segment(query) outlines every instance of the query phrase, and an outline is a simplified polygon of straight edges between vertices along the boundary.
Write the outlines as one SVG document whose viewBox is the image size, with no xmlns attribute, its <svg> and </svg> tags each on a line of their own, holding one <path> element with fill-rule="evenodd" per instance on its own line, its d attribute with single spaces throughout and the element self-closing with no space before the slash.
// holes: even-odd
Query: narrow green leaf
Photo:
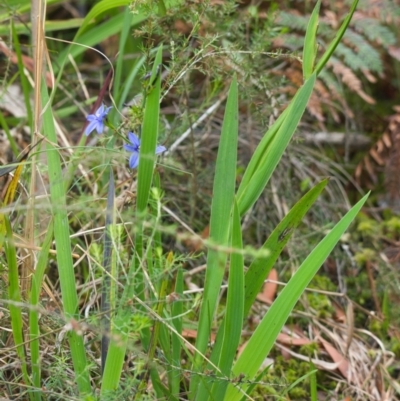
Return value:
<svg viewBox="0 0 400 401">
<path fill-rule="evenodd" d="M 177 369 L 179 369 L 181 365 L 181 350 L 182 348 L 180 339 L 177 334 L 181 335 L 183 322 L 182 324 L 183 303 L 181 299 L 183 295 L 184 286 L 183 279 L 183 272 L 180 267 L 177 272 L 175 290 L 175 294 L 179 297 L 177 301 L 173 301 L 172 308 L 172 324 L 176 330 L 178 334 L 174 333 L 171 333 L 171 339 L 172 353 L 171 351 L 172 366 L 175 366 L 169 371 L 170 376 L 169 379 L 171 392 L 174 396 L 179 397 L 180 391 L 180 376 L 178 373 Z"/>
<path fill-rule="evenodd" d="M 329 255 L 343 234 L 354 219 L 368 198 L 369 194 L 367 194 L 345 215 L 315 248 L 302 264 L 279 295 L 253 334 L 247 345 L 234 366 L 233 371 L 236 375 L 243 374 L 250 380 L 255 376 L 263 361 L 270 351 L 281 329 L 285 323 L 296 303 L 320 267 Z M 237 388 L 230 384 L 225 397 L 225 401 L 237 401 L 243 397 Z M 245 392 L 249 384 L 245 383 L 240 386 Z"/>
<path fill-rule="evenodd" d="M 119 42 L 119 50 L 116 63 L 114 80 L 113 85 L 113 96 L 118 106 L 120 103 L 120 96 L 122 87 L 121 84 L 121 79 L 124 68 L 125 61 L 124 60 L 125 55 L 126 43 L 131 34 L 131 23 L 133 16 L 133 14 L 129 8 L 127 7 L 124 12 L 124 18 L 121 30 Z M 114 114 L 117 115 L 117 110 L 112 109 L 112 113 L 110 119 L 115 122 L 113 118 Z"/>
<path fill-rule="evenodd" d="M 23 325 L 21 306 L 22 299 L 19 286 L 18 271 L 18 267 L 16 251 L 13 241 L 13 232 L 7 215 L 4 215 L 4 220 L 7 240 L 4 245 L 7 260 L 8 270 L 8 298 L 10 302 L 9 307 L 11 319 L 11 327 L 18 357 L 21 363 L 21 369 L 26 387 L 31 385 L 27 369 L 26 356 L 24 344 Z M 34 393 L 29 390 L 29 400 L 34 401 L 35 400 Z"/>
<path fill-rule="evenodd" d="M 142 67 L 145 61 L 145 57 L 144 56 L 139 59 L 136 62 L 132 68 L 132 69 L 128 75 L 122 86 L 122 91 L 120 88 L 119 96 L 117 97 L 118 101 L 117 104 L 119 109 L 123 109 L 122 108 L 128 96 L 131 87 L 138 73 Z"/>
<path fill-rule="evenodd" d="M 156 55 L 154 63 L 146 100 L 140 146 L 138 173 L 137 186 L 137 216 L 141 218 L 147 207 L 151 185 L 153 178 L 153 174 L 155 159 L 155 152 L 157 144 L 159 125 L 160 99 L 161 83 L 162 45 L 160 46 Z"/>
<path fill-rule="evenodd" d="M 247 316 L 265 280 L 294 231 L 302 220 L 304 216 L 314 203 L 327 184 L 329 180 L 325 179 L 315 186 L 298 201 L 270 235 L 261 248 L 262 251 L 269 251 L 268 255 L 258 257 L 252 262 L 247 271 L 245 277 L 245 284 L 244 317 Z M 224 336 L 225 325 L 223 321 L 220 327 L 217 334 L 210 360 L 216 365 L 221 351 L 222 339 Z M 212 369 L 209 365 L 207 369 Z"/>
<path fill-rule="evenodd" d="M 316 38 L 318 27 L 318 19 L 321 1 L 322 0 L 318 0 L 316 5 L 310 18 L 307 28 L 304 42 L 303 57 L 303 78 L 305 82 L 312 74 L 313 70 L 318 48 Z"/>
<path fill-rule="evenodd" d="M 119 308 L 116 316 L 113 322 L 113 330 L 109 345 L 108 352 L 101 385 L 101 396 L 105 398 L 112 395 L 115 390 L 117 390 L 120 379 L 127 347 L 129 332 L 130 332 L 131 310 L 128 306 L 128 304 L 133 298 L 134 293 L 135 273 L 136 270 L 135 265 L 136 258 L 132 258 L 129 268 L 129 273 L 125 287 L 121 299 Z"/>
<path fill-rule="evenodd" d="M 327 178 L 319 183 L 306 193 L 292 208 L 289 212 L 272 232 L 267 240 L 261 248 L 271 253 L 267 256 L 263 256 L 254 260 L 249 267 L 246 273 L 245 280 L 245 298 L 244 315 L 247 316 L 265 280 L 294 231 L 300 223 L 305 215 L 315 202 L 329 181 Z"/>
<path fill-rule="evenodd" d="M 298 91 L 290 104 L 283 114 L 271 128 L 260 143 L 250 162 L 251 168 L 251 174 L 245 174 L 239 187 L 237 194 L 239 209 L 241 216 L 252 207 L 264 189 L 290 141 L 303 114 L 313 89 L 316 77 L 315 72 Z"/>
<path fill-rule="evenodd" d="M 231 246 L 233 251 L 230 262 L 228 287 L 226 313 L 224 321 L 224 336 L 217 366 L 222 373 L 216 372 L 217 376 L 221 375 L 224 378 L 230 378 L 233 361 L 236 355 L 240 340 L 243 321 L 244 305 L 244 264 L 242 250 L 243 249 L 241 228 L 239 212 L 235 201 L 232 217 L 232 241 Z M 211 399 L 222 400 L 224 396 L 228 384 L 227 380 L 217 380 L 211 391 Z M 199 396 L 198 401 L 202 400 Z"/>
<path fill-rule="evenodd" d="M 12 20 L 11 26 L 12 28 L 13 46 L 14 46 L 18 61 L 19 76 L 20 76 L 22 90 L 24 98 L 24 101 L 26 109 L 28 122 L 29 127 L 33 127 L 33 116 L 31 104 L 31 100 L 30 96 L 32 87 L 29 83 L 28 79 L 25 72 L 25 66 L 22 60 L 22 56 L 19 38 L 16 32 L 14 25 Z M 32 128 L 32 136 L 34 135 Z M 13 140 L 14 145 L 16 140 Z"/>
<path fill-rule="evenodd" d="M 43 131 L 48 139 L 46 151 L 48 164 L 50 187 L 50 196 L 54 221 L 54 231 L 57 253 L 57 260 L 65 319 L 70 319 L 79 320 L 78 309 L 78 300 L 75 283 L 75 273 L 72 260 L 68 217 L 66 203 L 66 195 L 60 156 L 58 150 L 53 144 L 57 144 L 57 137 L 54 125 L 52 110 L 48 106 L 43 115 Z M 87 366 L 86 355 L 82 336 L 77 334 L 75 331 L 70 331 L 68 336 L 73 364 L 79 391 L 83 394 L 91 392 L 89 373 Z M 49 100 L 47 87 L 42 83 L 42 104 L 46 104 Z"/>
<path fill-rule="evenodd" d="M 41 379 L 41 370 L 40 347 L 39 339 L 40 335 L 39 320 L 39 312 L 36 308 L 39 303 L 40 293 L 44 275 L 48 262 L 49 251 L 53 238 L 53 222 L 51 222 L 48 228 L 45 239 L 42 244 L 41 249 L 34 273 L 32 277 L 30 300 L 30 303 L 32 307 L 29 312 L 29 327 L 30 343 L 32 366 L 32 382 L 34 386 L 40 389 L 42 384 Z M 40 395 L 38 394 L 38 399 L 41 399 Z"/>
<path fill-rule="evenodd" d="M 310 362 L 310 395 L 311 401 L 318 401 L 317 388 L 317 378 L 316 374 L 318 370 L 317 370 L 312 362 Z"/>
<path fill-rule="evenodd" d="M 315 69 L 317 76 L 321 71 L 326 64 L 336 48 L 341 40 L 349 24 L 357 6 L 359 0 L 354 0 L 352 4 L 351 8 L 349 12 L 338 31 L 334 39 L 329 46 L 321 58 L 317 65 Z"/>
<path fill-rule="evenodd" d="M 96 4 L 91 8 L 89 12 L 84 19 L 78 31 L 75 36 L 75 40 L 79 38 L 84 32 L 89 25 L 99 16 L 107 11 L 111 9 L 129 5 L 132 2 L 129 0 L 102 0 Z M 119 31 L 121 28 L 119 26 Z"/>
<path fill-rule="evenodd" d="M 232 210 L 234 197 L 236 173 L 238 130 L 238 93 L 236 76 L 234 77 L 229 91 L 218 151 L 214 181 L 210 223 L 210 242 L 218 246 L 228 246 L 230 214 Z M 228 254 L 214 249 L 208 249 L 205 285 L 200 314 L 196 344 L 196 348 L 201 354 L 205 353 L 209 339 L 213 319 Z M 193 375 L 190 385 L 190 396 L 194 398 L 200 378 L 199 375 Z M 193 371 L 199 371 L 204 363 L 200 354 L 194 354 Z"/>
<path fill-rule="evenodd" d="M 113 274 L 112 267 L 112 254 L 113 250 L 112 231 L 114 227 L 114 208 L 115 188 L 113 172 L 111 166 L 108 166 L 109 172 L 109 182 L 107 198 L 105 225 L 103 259 L 103 269 L 101 306 L 102 320 L 102 330 L 103 332 L 101 342 L 101 360 L 102 374 L 104 370 L 109 344 L 109 337 L 111 330 L 111 310 L 114 310 L 115 304 L 115 281 L 111 282 L 110 276 L 117 278 L 117 274 Z"/>
</svg>

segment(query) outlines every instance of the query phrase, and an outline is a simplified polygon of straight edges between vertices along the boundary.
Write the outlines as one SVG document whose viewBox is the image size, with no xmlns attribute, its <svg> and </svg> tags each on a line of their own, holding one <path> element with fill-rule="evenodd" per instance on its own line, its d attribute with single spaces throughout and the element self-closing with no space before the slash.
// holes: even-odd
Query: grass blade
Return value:
<svg viewBox="0 0 400 401">
<path fill-rule="evenodd" d="M 53 239 L 53 223 L 51 222 L 49 226 L 44 240 L 42 246 L 36 266 L 35 271 L 32 277 L 30 300 L 31 308 L 29 314 L 29 322 L 30 344 L 32 367 L 32 384 L 36 387 L 41 388 L 41 371 L 40 350 L 39 335 L 40 337 L 39 318 L 39 312 L 37 308 L 39 304 L 40 293 L 45 270 L 48 264 L 48 259 L 50 247 Z M 42 399 L 39 395 L 38 399 Z"/>
<path fill-rule="evenodd" d="M 262 246 L 261 250 L 269 251 L 269 254 L 256 258 L 250 265 L 245 276 L 244 317 L 247 316 L 265 280 L 292 234 L 302 220 L 304 216 L 314 203 L 329 181 L 325 179 L 318 184 L 309 191 L 297 202 L 269 236 L 266 242 Z M 222 338 L 224 337 L 225 327 L 224 321 L 218 331 L 211 357 L 211 361 L 216 364 L 219 358 L 221 351 Z M 208 366 L 209 370 L 212 367 Z"/>
<path fill-rule="evenodd" d="M 176 370 L 180 368 L 181 362 L 181 350 L 182 348 L 180 339 L 177 334 L 181 335 L 182 331 L 182 324 L 183 302 L 180 300 L 176 300 L 178 301 L 173 302 L 172 309 L 172 324 L 176 330 L 177 333 L 171 333 L 171 363 L 174 368 L 170 370 L 169 375 L 170 388 L 172 395 L 178 397 L 180 392 L 180 376 L 178 375 Z M 179 297 L 181 299 L 183 295 L 184 286 L 183 279 L 183 272 L 181 268 L 179 268 L 177 274 L 175 288 L 175 292 Z"/>
<path fill-rule="evenodd" d="M 314 73 L 298 91 L 288 107 L 282 115 L 268 131 L 260 143 L 251 160 L 240 185 L 237 193 L 238 205 L 241 216 L 252 207 L 264 189 L 290 141 L 306 107 L 314 86 L 316 76 Z"/>
<path fill-rule="evenodd" d="M 237 154 L 238 128 L 238 91 L 236 77 L 232 81 L 229 93 L 224 117 L 216 165 L 210 223 L 210 242 L 215 245 L 228 246 L 228 241 L 230 216 L 233 204 L 235 187 Z M 225 268 L 227 253 L 213 249 L 209 249 L 207 257 L 207 266 L 203 299 L 200 314 L 196 344 L 196 348 L 200 353 L 204 354 L 208 344 L 212 321 Z M 193 375 L 190 385 L 191 397 L 194 397 L 199 380 L 199 375 Z M 194 356 L 193 371 L 201 370 L 203 362 L 199 354 Z"/>
<path fill-rule="evenodd" d="M 115 304 L 115 300 L 113 295 L 115 292 L 115 282 L 111 283 L 110 275 L 114 276 L 112 270 L 112 253 L 113 249 L 112 236 L 112 232 L 114 220 L 114 205 L 115 189 L 113 172 L 111 166 L 109 166 L 109 181 L 106 212 L 104 242 L 103 267 L 104 269 L 102 283 L 101 311 L 103 316 L 102 321 L 102 331 L 103 331 L 101 343 L 101 362 L 102 372 L 103 374 L 109 345 L 110 326 L 111 320 L 111 314 L 110 310 L 115 308 L 110 306 Z"/>
<path fill-rule="evenodd" d="M 321 1 L 319 0 L 316 5 L 310 18 L 307 28 L 304 42 L 303 57 L 303 78 L 305 82 L 312 74 L 314 69 L 314 65 L 317 53 L 318 48 L 316 38 L 318 27 L 318 19 Z"/>
<path fill-rule="evenodd" d="M 222 343 L 221 351 L 217 365 L 220 369 L 223 377 L 230 377 L 231 370 L 234 358 L 240 341 L 243 322 L 244 306 L 244 265 L 243 254 L 239 252 L 243 249 L 241 228 L 239 212 L 235 201 L 232 219 L 232 242 L 231 246 L 233 251 L 231 255 L 229 275 L 226 313 L 224 321 L 224 336 Z M 228 383 L 227 379 L 215 383 L 211 391 L 211 399 L 222 400 L 224 396 Z M 221 373 L 217 372 L 217 376 Z"/>
<path fill-rule="evenodd" d="M 354 219 L 368 198 L 369 194 L 367 194 L 340 220 L 330 232 L 316 247 L 301 265 L 277 298 L 253 334 L 246 347 L 238 359 L 233 369 L 235 375 L 243 374 L 250 380 L 255 376 L 264 359 L 270 351 L 280 331 L 300 296 L 330 253 L 350 224 Z M 229 384 L 228 390 L 224 400 L 229 401 L 237 401 L 241 399 L 241 394 L 235 386 Z M 242 384 L 241 387 L 244 392 L 247 388 L 248 384 Z"/>
<path fill-rule="evenodd" d="M 78 299 L 75 284 L 75 276 L 72 259 L 67 210 L 65 186 L 63 179 L 60 156 L 57 149 L 53 144 L 57 142 L 57 138 L 54 125 L 52 112 L 49 106 L 43 114 L 43 132 L 45 132 L 48 140 L 46 146 L 50 186 L 50 195 L 52 207 L 52 212 L 54 220 L 54 234 L 57 252 L 57 258 L 64 313 L 66 319 L 80 319 L 77 313 L 78 307 Z M 78 335 L 75 331 L 70 331 L 68 336 L 77 384 L 81 393 L 90 393 L 91 389 L 84 345 L 82 336 Z M 42 104 L 46 104 L 49 100 L 46 86 L 42 84 Z"/>
<path fill-rule="evenodd" d="M 294 231 L 300 223 L 307 212 L 312 206 L 328 183 L 329 179 L 325 179 L 316 185 L 301 198 L 292 208 L 270 235 L 262 247 L 263 250 L 270 250 L 270 255 L 254 259 L 248 269 L 245 278 L 245 297 L 244 316 L 247 316 L 265 280 Z"/>
<path fill-rule="evenodd" d="M 349 24 L 357 6 L 359 0 L 354 0 L 352 4 L 351 8 L 349 12 L 338 31 L 334 39 L 329 46 L 321 58 L 317 65 L 315 69 L 317 76 L 326 64 L 336 48 L 341 40 Z"/>
<path fill-rule="evenodd" d="M 8 286 L 9 292 L 8 294 L 10 303 L 9 307 L 11 318 L 11 324 L 14 341 L 16 348 L 18 357 L 21 363 L 21 368 L 25 384 L 29 385 L 30 381 L 27 369 L 26 357 L 24 345 L 23 324 L 21 306 L 22 299 L 19 285 L 18 270 L 18 266 L 15 246 L 13 243 L 13 232 L 9 221 L 8 216 L 4 215 L 4 220 L 6 232 L 7 240 L 5 243 L 5 250 L 8 267 L 8 279 L 9 281 Z M 32 391 L 29 391 L 29 397 L 31 401 L 35 399 Z"/>
<path fill-rule="evenodd" d="M 161 81 L 162 45 L 160 46 L 156 55 L 152 71 L 152 75 L 149 81 L 155 83 L 148 88 L 142 130 L 140 152 L 139 156 L 140 160 L 138 168 L 137 211 L 138 218 L 146 211 L 148 202 L 151 184 L 153 179 L 153 175 L 155 159 L 155 153 L 157 142 L 159 126 L 160 101 Z"/>
</svg>

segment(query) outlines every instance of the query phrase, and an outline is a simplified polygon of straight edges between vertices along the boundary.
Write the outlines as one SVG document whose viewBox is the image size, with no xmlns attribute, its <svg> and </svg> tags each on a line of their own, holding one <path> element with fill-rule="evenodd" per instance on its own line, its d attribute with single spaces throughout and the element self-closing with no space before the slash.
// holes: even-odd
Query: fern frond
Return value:
<svg viewBox="0 0 400 401">
<path fill-rule="evenodd" d="M 375 72 L 379 74 L 383 74 L 383 65 L 378 51 L 368 43 L 366 39 L 361 35 L 357 33 L 352 29 L 348 29 L 344 36 L 344 43 L 349 43 L 354 48 L 358 58 L 361 59 L 364 65 L 363 68 L 370 70 L 371 72 Z"/>
<path fill-rule="evenodd" d="M 378 43 L 386 49 L 390 46 L 396 44 L 396 38 L 393 32 L 387 27 L 381 24 L 379 20 L 371 18 L 362 17 L 362 18 L 354 20 L 352 24 L 353 28 L 364 35 L 369 41 Z"/>
<path fill-rule="evenodd" d="M 336 57 L 340 57 L 343 61 L 351 70 L 355 71 L 359 71 L 364 68 L 365 68 L 365 64 L 363 59 L 359 57 L 355 51 L 343 43 L 339 43 L 339 44 L 336 49 L 335 52 Z"/>
<path fill-rule="evenodd" d="M 358 94 L 365 101 L 370 104 L 375 104 L 375 100 L 363 91 L 362 87 L 362 83 L 360 79 L 356 76 L 352 70 L 337 59 L 332 57 L 329 64 L 331 65 L 334 73 L 341 77 L 342 82 L 352 91 Z"/>
<path fill-rule="evenodd" d="M 298 14 L 290 13 L 284 11 L 280 11 L 277 15 L 277 23 L 285 27 L 290 27 L 290 29 L 305 32 L 309 21 L 309 17 L 308 15 L 304 16 Z"/>
</svg>

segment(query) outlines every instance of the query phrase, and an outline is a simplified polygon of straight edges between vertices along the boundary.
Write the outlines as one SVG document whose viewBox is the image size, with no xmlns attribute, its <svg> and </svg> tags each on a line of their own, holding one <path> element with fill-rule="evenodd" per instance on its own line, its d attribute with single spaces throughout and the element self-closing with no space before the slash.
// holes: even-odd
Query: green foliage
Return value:
<svg viewBox="0 0 400 401">
<path fill-rule="evenodd" d="M 366 262 L 369 262 L 375 259 L 376 257 L 376 253 L 373 249 L 367 248 L 362 248 L 361 250 L 354 255 L 354 259 L 358 264 L 362 266 L 365 265 Z"/>
<path fill-rule="evenodd" d="M 255 7 L 235 16 L 236 1 L 229 1 L 212 7 L 211 3 L 195 2 L 191 8 L 183 2 L 135 2 L 121 14 L 117 8 L 129 2 L 104 0 L 94 4 L 74 37 L 76 44 L 95 45 L 119 32 L 119 54 L 115 60 L 115 107 L 121 109 L 128 98 L 141 89 L 140 100 L 129 109 L 127 122 L 115 109 L 110 113 L 106 131 L 95 148 L 87 146 L 84 136 L 67 152 L 59 148 L 55 109 L 64 97 L 57 92 L 64 87 L 63 80 L 70 72 L 72 56 L 81 66 L 84 47 L 75 45 L 62 49 L 56 43 L 52 49 L 59 52 L 54 63 L 58 81 L 51 93 L 44 84 L 36 83 L 42 104 L 48 106 L 43 113 L 43 131 L 46 136 L 45 152 L 48 169 L 41 172 L 50 186 L 47 210 L 53 222 L 45 227 L 48 236 L 40 243 L 43 251 L 32 289 L 36 306 L 50 246 L 54 236 L 56 265 L 61 295 L 60 326 L 64 328 L 66 339 L 51 372 L 42 380 L 40 370 L 35 371 L 36 399 L 43 399 L 40 385 L 44 380 L 48 390 L 88 399 L 100 391 L 100 399 L 168 399 L 174 401 L 184 397 L 193 400 L 240 400 L 244 395 L 259 391 L 259 370 L 300 297 L 365 202 L 366 195 L 331 229 L 302 262 L 258 325 L 240 356 L 235 358 L 244 322 L 264 281 L 305 214 L 309 211 L 328 182 L 302 182 L 303 189 L 310 188 L 281 221 L 259 249 L 244 247 L 242 221 L 263 193 L 294 134 L 312 94 L 318 74 L 336 49 L 356 6 L 356 2 L 321 58 L 317 56 L 318 4 L 311 18 L 298 19 L 293 26 L 305 31 L 303 83 L 289 104 L 261 139 L 238 184 L 237 154 L 239 149 L 239 97 L 253 99 L 272 86 L 265 71 L 266 59 L 273 65 L 277 53 L 266 53 L 274 38 L 286 33 L 272 26 L 272 16 L 261 22 Z M 193 296 L 184 294 L 183 262 L 193 263 L 196 257 L 176 255 L 169 251 L 166 238 L 182 242 L 174 225 L 163 224 L 163 219 L 174 218 L 187 230 L 186 218 L 169 213 L 165 218 L 164 202 L 174 202 L 163 189 L 162 172 L 171 166 L 157 166 L 155 150 L 160 138 L 168 138 L 169 122 L 176 128 L 193 128 L 191 105 L 203 110 L 222 91 L 228 95 L 220 131 L 216 162 L 205 161 L 213 168 L 214 185 L 205 201 L 208 205 L 210 236 L 202 242 L 206 255 L 204 290 L 200 302 Z M 310 370 L 309 363 L 294 366 L 289 363 L 281 374 L 291 385 L 287 391 L 292 399 L 308 396 Z M 187 120 L 175 122 L 161 116 L 160 105 L 169 96 L 188 98 L 188 92 L 197 94 L 202 101 L 188 106 Z M 127 173 L 121 162 L 127 156 L 122 150 L 129 128 L 140 134 L 139 163 L 137 172 Z M 21 308 L 10 303 L 13 334 L 26 385 L 31 385 L 23 348 Z M 16 252 L 10 226 L 8 230 L 7 259 L 10 269 L 10 300 L 22 301 L 18 292 Z M 325 317 L 331 313 L 331 306 L 326 297 L 312 293 L 307 296 L 310 304 Z M 98 356 L 97 335 L 106 342 L 104 372 L 90 362 Z M 31 315 L 31 334 L 37 342 L 30 348 L 38 364 L 38 313 Z M 203 91 L 195 85 L 197 73 L 214 82 Z M 105 309 L 98 311 L 100 287 L 94 283 L 102 276 L 102 297 L 109 299 Z M 194 345 L 182 336 L 183 330 L 196 327 Z M 228 262 L 229 274 L 226 300 L 220 296 Z M 354 35 L 347 40 L 367 47 L 361 36 Z M 309 357 L 316 349 L 314 344 L 302 350 Z M 215 345 L 210 342 L 215 326 L 218 330 Z M 245 35 L 253 24 L 258 30 L 254 35 Z M 371 228 L 361 227 L 361 235 L 370 235 Z M 125 60 L 125 55 L 137 54 L 134 61 Z M 244 258 L 250 261 L 248 271 L 244 273 Z M 135 26 L 131 44 L 129 37 L 130 26 Z M 80 251 L 76 269 L 73 253 Z M 40 222 L 39 208 L 35 210 L 38 227 Z M 58 110 L 64 116 L 75 111 Z M 97 100 L 101 104 L 106 86 Z M 199 175 L 208 173 L 198 166 Z M 113 186 L 118 175 L 120 186 Z M 77 280 L 84 288 L 78 292 Z M 72 231 L 85 239 L 76 239 Z M 59 370 L 66 364 L 70 369 Z"/>
<path fill-rule="evenodd" d="M 398 239 L 400 236 L 400 218 L 398 217 L 393 217 L 383 223 L 385 232 L 388 237 L 392 239 Z"/>
</svg>

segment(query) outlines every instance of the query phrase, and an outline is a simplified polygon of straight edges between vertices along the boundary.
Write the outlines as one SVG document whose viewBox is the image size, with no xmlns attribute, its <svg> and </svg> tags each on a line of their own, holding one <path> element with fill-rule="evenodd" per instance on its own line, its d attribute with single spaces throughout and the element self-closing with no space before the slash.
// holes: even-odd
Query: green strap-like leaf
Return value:
<svg viewBox="0 0 400 401">
<path fill-rule="evenodd" d="M 231 245 L 233 252 L 230 259 L 228 289 L 226 311 L 224 322 L 224 338 L 223 336 L 221 351 L 217 365 L 221 372 L 216 372 L 217 377 L 221 375 L 224 378 L 230 378 L 233 361 L 240 341 L 243 322 L 244 304 L 244 266 L 243 255 L 241 252 L 243 248 L 241 226 L 239 212 L 235 201 L 232 216 L 232 241 Z M 211 390 L 211 399 L 222 400 L 228 384 L 228 380 L 217 380 Z M 200 397 L 196 398 L 200 401 Z"/>
<path fill-rule="evenodd" d="M 232 210 L 235 190 L 238 131 L 238 94 L 236 76 L 232 81 L 226 106 L 216 164 L 216 171 L 214 181 L 210 223 L 210 241 L 213 245 L 227 247 L 228 243 L 230 214 Z M 201 354 L 205 353 L 209 339 L 212 323 L 225 268 L 227 253 L 214 248 L 208 250 L 205 286 L 200 314 L 196 344 L 196 348 Z M 199 375 L 194 375 L 191 381 L 190 396 L 194 398 L 199 380 Z M 201 370 L 203 363 L 202 357 L 196 353 L 194 357 L 193 370 L 197 371 Z"/>
<path fill-rule="evenodd" d="M 257 200 L 264 189 L 290 141 L 303 114 L 313 89 L 316 77 L 315 72 L 298 91 L 288 107 L 282 115 L 270 129 L 261 141 L 255 152 L 243 177 L 237 193 L 238 203 L 239 209 L 241 216 L 252 207 Z"/>
<path fill-rule="evenodd" d="M 314 65 L 317 53 L 318 46 L 317 45 L 316 38 L 318 27 L 318 16 L 320 8 L 321 1 L 319 0 L 316 5 L 311 16 L 307 27 L 306 34 L 304 42 L 303 57 L 303 77 L 305 82 L 312 74 L 314 69 Z"/>
<path fill-rule="evenodd" d="M 315 68 L 316 75 L 318 75 L 322 69 L 326 64 L 332 55 L 334 51 L 340 42 L 349 24 L 358 4 L 358 0 L 354 0 L 352 4 L 351 8 L 349 12 L 338 31 L 334 39 L 329 46 L 323 55 Z"/>
<path fill-rule="evenodd" d="M 329 181 L 327 178 L 315 186 L 300 199 L 272 232 L 267 240 L 262 247 L 262 250 L 269 251 L 269 255 L 256 258 L 250 265 L 245 277 L 245 298 L 244 315 L 246 317 L 270 271 L 276 262 L 283 249 L 297 227 L 300 223 L 307 212 L 315 202 Z"/>
<path fill-rule="evenodd" d="M 315 248 L 301 265 L 274 302 L 254 332 L 246 347 L 238 359 L 233 369 L 235 375 L 243 374 L 250 380 L 255 376 L 262 363 L 269 353 L 278 335 L 299 298 L 306 288 L 323 263 L 329 255 L 343 234 L 354 219 L 368 198 L 369 194 L 367 194 L 345 215 Z M 235 386 L 230 384 L 225 397 L 225 401 L 239 401 L 242 397 L 242 395 Z M 242 390 L 246 391 L 248 384 L 246 383 L 241 385 Z"/>
</svg>

